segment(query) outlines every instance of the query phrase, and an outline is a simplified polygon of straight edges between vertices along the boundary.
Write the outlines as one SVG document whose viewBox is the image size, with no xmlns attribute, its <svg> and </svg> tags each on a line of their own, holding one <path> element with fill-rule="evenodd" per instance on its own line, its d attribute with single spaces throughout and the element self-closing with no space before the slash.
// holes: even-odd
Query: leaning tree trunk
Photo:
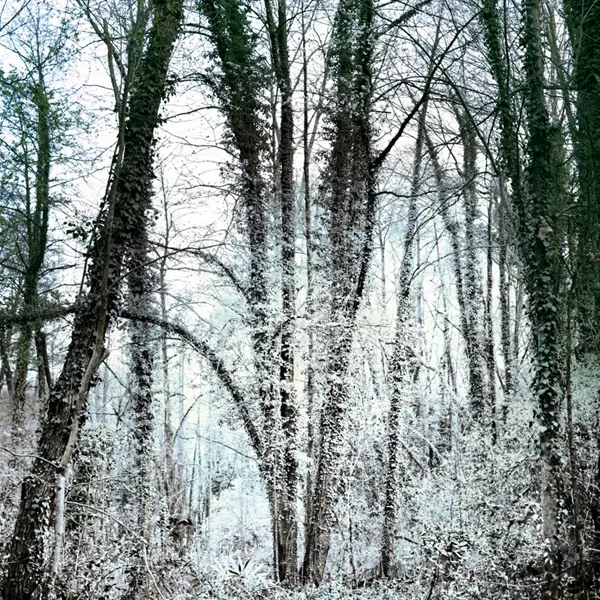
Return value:
<svg viewBox="0 0 600 600">
<path fill-rule="evenodd" d="M 444 225 L 450 236 L 450 243 L 452 251 L 452 260 L 460 320 L 460 330 L 464 343 L 467 360 L 469 387 L 469 395 L 475 419 L 481 419 L 484 400 L 484 364 L 481 349 L 477 352 L 478 345 L 473 343 L 478 337 L 478 333 L 473 328 L 474 324 L 469 311 L 469 295 L 467 294 L 461 248 L 458 222 L 450 215 L 449 206 L 451 199 L 450 189 L 438 157 L 438 152 L 427 131 L 424 136 L 431 160 L 439 198 L 440 212 Z"/>
<path fill-rule="evenodd" d="M 30 600 L 44 597 L 48 559 L 57 481 L 65 472 L 78 440 L 79 430 L 84 418 L 87 395 L 98 368 L 105 356 L 104 342 L 107 330 L 118 311 L 121 273 L 127 249 L 145 223 L 150 195 L 154 135 L 159 123 L 159 107 L 166 93 L 166 76 L 175 41 L 178 35 L 182 13 L 181 0 L 164 0 L 155 4 L 155 15 L 144 57 L 140 65 L 129 103 L 128 117 L 124 130 L 121 162 L 117 164 L 113 188 L 115 192 L 92 249 L 88 274 L 89 288 L 75 317 L 70 344 L 62 371 L 49 396 L 47 412 L 41 426 L 41 434 L 31 475 L 23 482 L 19 512 L 10 544 L 2 591 L 4 600 Z"/>
<path fill-rule="evenodd" d="M 402 404 L 407 382 L 408 365 L 412 351 L 411 340 L 408 329 L 408 320 L 410 313 L 410 297 L 414 256 L 415 237 L 417 225 L 417 203 L 421 182 L 421 164 L 423 152 L 425 122 L 427 111 L 427 104 L 424 104 L 420 112 L 411 185 L 411 194 L 404 240 L 404 253 L 399 271 L 398 282 L 394 350 L 390 366 L 392 381 L 392 389 L 388 419 L 388 462 L 385 483 L 384 517 L 382 537 L 381 560 L 383 577 L 391 577 L 394 559 L 393 545 L 395 538 L 397 515 L 396 501 L 399 484 L 398 477 L 398 449 L 400 445 L 400 420 Z"/>
</svg>

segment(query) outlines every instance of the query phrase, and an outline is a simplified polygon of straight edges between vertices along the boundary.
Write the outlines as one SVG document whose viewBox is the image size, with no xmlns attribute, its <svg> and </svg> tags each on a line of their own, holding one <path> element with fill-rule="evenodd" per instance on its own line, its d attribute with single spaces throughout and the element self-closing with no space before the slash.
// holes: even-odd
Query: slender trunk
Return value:
<svg viewBox="0 0 600 600">
<path fill-rule="evenodd" d="M 450 236 L 450 243 L 452 251 L 452 259 L 459 313 L 461 334 L 464 341 L 468 365 L 469 385 L 469 395 L 475 418 L 482 415 L 479 409 L 483 406 L 481 398 L 484 390 L 484 367 L 481 354 L 474 353 L 477 346 L 473 343 L 477 336 L 477 332 L 472 330 L 473 323 L 469 313 L 467 292 L 466 288 L 463 262 L 461 256 L 461 248 L 458 223 L 452 217 L 449 212 L 448 207 L 450 200 L 450 193 L 443 170 L 439 161 L 437 151 L 428 133 L 426 131 L 425 140 L 432 162 L 438 193 L 440 208 L 440 212 L 444 225 Z"/>
<path fill-rule="evenodd" d="M 592 527 L 590 548 L 595 558 L 590 566 L 591 574 L 591 584 L 596 594 L 600 589 L 600 569 L 598 557 L 600 556 L 600 494 L 593 494 L 589 504 Z M 600 488 L 600 389 L 598 389 L 595 396 L 596 404 L 596 433 L 595 440 L 596 444 L 595 485 Z"/>
<path fill-rule="evenodd" d="M 55 528 L 54 532 L 55 534 L 51 572 L 52 581 L 54 581 L 59 574 L 64 550 L 65 524 L 66 476 L 62 473 L 57 479 L 56 507 Z"/>
<path fill-rule="evenodd" d="M 27 203 L 27 262 L 24 266 L 23 313 L 26 314 L 36 309 L 38 293 L 38 284 L 44 261 L 47 243 L 49 208 L 49 192 L 51 149 L 50 103 L 44 80 L 43 65 L 38 65 L 37 79 L 32 97 L 36 108 L 36 153 L 35 204 L 33 210 L 29 201 Z M 13 397 L 13 430 L 18 436 L 24 425 L 28 368 L 30 361 L 30 352 L 35 326 L 31 320 L 25 320 L 20 328 L 17 344 L 17 354 L 14 374 Z M 24 168 L 28 171 L 30 166 L 26 163 Z M 27 194 L 28 198 L 31 193 L 28 188 Z"/>
<path fill-rule="evenodd" d="M 515 314 L 514 325 L 512 333 L 512 350 L 513 364 L 518 365 L 520 358 L 519 352 L 521 348 L 520 339 L 524 305 L 524 285 L 522 279 L 519 279 L 516 286 L 515 293 Z M 515 378 L 518 371 L 515 370 Z"/>
<path fill-rule="evenodd" d="M 508 236 L 506 220 L 504 217 L 504 211 L 500 208 L 499 226 L 500 238 L 498 266 L 499 270 L 499 292 L 500 314 L 501 342 L 502 355 L 504 364 L 504 397 L 502 407 L 502 419 L 503 425 L 506 425 L 509 407 L 514 388 L 514 366 L 513 355 L 511 346 L 510 299 L 510 277 L 509 277 L 507 256 Z"/>
<path fill-rule="evenodd" d="M 405 392 L 410 359 L 413 354 L 413 341 L 408 330 L 408 321 L 410 313 L 410 297 L 414 256 L 415 237 L 417 225 L 417 200 L 419 195 L 421 180 L 421 166 L 427 110 L 427 102 L 420 111 L 411 185 L 411 194 L 404 240 L 404 252 L 398 276 L 398 282 L 394 350 L 390 366 L 392 377 L 392 387 L 388 420 L 388 462 L 385 484 L 384 516 L 381 555 L 382 572 L 384 577 L 391 577 L 393 573 L 395 532 L 397 516 L 396 501 L 399 484 L 398 449 L 401 443 L 400 436 L 400 419 L 403 399 Z"/>
<path fill-rule="evenodd" d="M 283 436 L 282 477 L 282 487 L 275 501 L 279 503 L 279 519 L 276 523 L 275 534 L 277 579 L 294 584 L 297 578 L 297 523 L 296 510 L 298 487 L 297 437 L 298 433 L 296 398 L 294 376 L 294 342 L 296 299 L 295 258 L 295 204 L 293 180 L 293 165 L 294 125 L 292 89 L 288 49 L 286 0 L 278 0 L 277 25 L 269 0 L 265 0 L 268 28 L 271 40 L 272 61 L 281 96 L 280 135 L 279 146 L 279 185 L 281 208 L 281 256 L 282 278 L 281 298 L 283 323 L 281 335 L 279 383 L 280 387 L 280 416 Z"/>
<path fill-rule="evenodd" d="M 52 383 L 47 347 L 46 335 L 43 331 L 39 330 L 35 334 L 35 340 L 37 360 L 38 376 L 37 375 L 38 385 L 38 398 L 41 404 L 46 394 L 47 390 L 51 389 Z"/>
<path fill-rule="evenodd" d="M 490 409 L 491 419 L 492 443 L 495 444 L 497 440 L 498 430 L 496 399 L 496 368 L 495 351 L 494 332 L 492 311 L 493 289 L 493 249 L 492 218 L 493 198 L 490 197 L 488 208 L 487 231 L 487 247 L 486 292 L 485 317 L 486 336 L 485 351 L 488 380 L 488 399 L 487 403 Z"/>
<path fill-rule="evenodd" d="M 306 358 L 306 380 L 305 391 L 307 406 L 307 459 L 308 463 L 305 499 L 306 526 L 305 536 L 308 540 L 309 526 L 312 520 L 312 500 L 315 448 L 315 426 L 314 422 L 316 418 L 315 395 L 315 367 L 313 363 L 315 359 L 314 349 L 315 343 L 314 303 L 313 296 L 314 291 L 313 270 L 312 210 L 312 206 L 310 182 L 310 156 L 311 148 L 309 142 L 308 80 L 308 61 L 306 49 L 306 33 L 303 9 L 302 18 L 303 89 L 303 183 L 305 220 L 304 224 L 306 251 L 306 316 L 308 336 L 308 344 Z"/>
<path fill-rule="evenodd" d="M 8 349 L 10 345 L 10 341 L 12 334 L 5 324 L 1 324 L 0 327 L 0 366 L 2 370 L 2 374 L 6 382 L 7 390 L 10 398 L 14 392 L 13 376 L 8 356 Z"/>
<path fill-rule="evenodd" d="M 160 350 L 162 373 L 162 388 L 164 409 L 163 414 L 164 460 L 164 472 L 165 498 L 167 509 L 166 527 L 168 531 L 168 544 L 175 542 L 176 531 L 173 524 L 179 517 L 181 512 L 178 504 L 180 481 L 178 469 L 174 459 L 175 451 L 174 433 L 172 423 L 172 396 L 171 392 L 168 347 L 168 336 L 165 328 L 160 329 Z M 169 215 L 167 197 L 163 180 L 162 184 L 163 200 L 163 209 L 165 217 L 165 225 L 164 250 L 159 265 L 159 278 L 160 312 L 162 320 L 167 320 L 168 315 L 167 302 L 167 283 L 166 278 L 172 222 Z"/>
<path fill-rule="evenodd" d="M 18 339 L 16 345 L 16 359 L 14 373 L 13 393 L 12 404 L 12 427 L 15 440 L 22 436 L 25 420 L 25 406 L 27 391 L 27 378 L 30 359 L 30 348 L 33 332 L 33 327 L 30 322 L 20 328 Z"/>
</svg>

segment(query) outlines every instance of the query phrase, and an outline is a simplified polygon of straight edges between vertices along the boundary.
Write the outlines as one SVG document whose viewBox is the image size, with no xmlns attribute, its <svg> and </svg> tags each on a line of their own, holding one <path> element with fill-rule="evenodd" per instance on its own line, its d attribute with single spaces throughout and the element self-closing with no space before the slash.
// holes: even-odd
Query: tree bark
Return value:
<svg viewBox="0 0 600 600">
<path fill-rule="evenodd" d="M 488 408 L 485 399 L 485 356 L 483 338 L 483 320 L 482 310 L 484 299 L 480 281 L 481 272 L 477 255 L 477 242 L 475 238 L 475 226 L 478 214 L 476 183 L 477 173 L 476 161 L 477 157 L 476 138 L 475 129 L 468 116 L 456 108 L 455 112 L 459 125 L 463 149 L 463 195 L 465 238 L 463 281 L 464 308 L 468 325 L 466 336 L 467 354 L 469 358 L 469 394 L 473 418 L 481 424 L 487 420 L 486 415 Z"/>
<path fill-rule="evenodd" d="M 598 34 L 598 24 L 600 17 L 600 6 L 589 0 L 564 0 L 567 25 L 569 30 L 574 61 L 573 82 L 577 93 L 575 102 L 577 127 L 574 139 L 575 158 L 577 167 L 578 199 L 575 205 L 575 239 L 570 242 L 576 272 L 574 290 L 574 315 L 578 332 L 577 352 L 581 354 L 592 353 L 597 355 L 600 351 L 600 270 L 597 265 L 600 254 L 600 236 L 597 225 L 600 218 L 600 177 L 597 172 L 600 161 L 600 42 Z"/>
<path fill-rule="evenodd" d="M 480 344 L 475 342 L 479 337 L 478 331 L 473 329 L 474 325 L 468 305 L 470 300 L 467 294 L 463 261 L 461 257 L 461 245 L 459 237 L 459 226 L 457 222 L 450 214 L 448 207 L 450 200 L 450 193 L 444 172 L 438 158 L 438 153 L 427 131 L 425 133 L 425 140 L 431 160 L 437 187 L 440 207 L 440 212 L 444 225 L 450 236 L 450 243 L 452 251 L 452 260 L 459 311 L 460 325 L 460 331 L 463 339 L 467 361 L 469 380 L 469 395 L 474 418 L 481 422 L 482 417 L 484 386 L 484 366 Z M 475 352 L 478 347 L 480 352 Z"/>
<path fill-rule="evenodd" d="M 2 375 L 5 380 L 9 397 L 11 397 L 14 392 L 13 376 L 8 356 L 8 350 L 10 343 L 10 338 L 12 337 L 12 333 L 6 325 L 3 322 L 0 326 L 0 366 L 2 370 Z"/>
<path fill-rule="evenodd" d="M 492 443 L 495 444 L 498 436 L 498 425 L 496 399 L 496 371 L 495 348 L 493 320 L 492 312 L 493 286 L 493 240 L 492 229 L 493 199 L 490 198 L 488 207 L 487 224 L 487 244 L 486 277 L 486 297 L 484 317 L 485 319 L 485 352 L 488 382 L 487 401 L 491 414 L 491 423 Z"/>
<path fill-rule="evenodd" d="M 502 423 L 506 424 L 510 402 L 514 388 L 514 364 L 511 343 L 510 276 L 508 261 L 508 247 L 509 239 L 506 220 L 504 216 L 504 210 L 501 206 L 499 211 L 500 215 L 498 225 L 500 242 L 498 268 L 499 266 L 499 294 L 500 312 L 501 346 L 504 365 L 504 397 L 502 407 Z"/>
<path fill-rule="evenodd" d="M 151 340 L 153 328 L 147 323 L 136 321 L 130 325 L 131 372 L 132 378 L 131 394 L 134 422 L 133 430 L 135 462 L 134 485 L 137 497 L 137 525 L 138 537 L 134 542 L 129 575 L 129 587 L 125 597 L 129 600 L 144 596 L 148 583 L 146 547 L 150 547 L 153 527 L 154 495 L 152 471 L 154 463 L 154 404 L 153 387 L 154 351 Z M 148 233 L 144 222 L 144 229 L 139 232 L 130 252 L 131 257 L 127 264 L 128 270 L 129 302 L 131 309 L 143 314 L 151 313 L 151 270 L 146 266 L 148 262 Z M 146 202 L 150 204 L 152 199 L 148 198 Z"/>
</svg>

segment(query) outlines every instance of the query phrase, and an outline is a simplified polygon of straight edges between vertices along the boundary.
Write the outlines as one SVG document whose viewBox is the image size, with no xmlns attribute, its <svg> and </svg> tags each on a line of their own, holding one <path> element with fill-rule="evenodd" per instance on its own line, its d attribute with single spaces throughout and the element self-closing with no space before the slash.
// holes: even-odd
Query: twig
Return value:
<svg viewBox="0 0 600 600">
<path fill-rule="evenodd" d="M 154 574 L 150 568 L 147 557 L 146 549 L 145 544 L 142 548 L 145 566 L 152 580 L 154 586 L 157 592 L 162 599 L 166 600 L 165 596 L 164 596 L 159 588 Z"/>
<path fill-rule="evenodd" d="M 122 527 L 132 535 L 139 541 L 145 544 L 147 543 L 145 539 L 140 536 L 134 531 L 127 526 L 121 521 L 107 512 L 99 508 L 86 504 L 81 503 L 74 501 L 66 501 L 66 504 L 71 505 L 77 506 L 91 510 L 103 515 L 110 519 Z"/>
<path fill-rule="evenodd" d="M 0 450 L 3 450 L 14 457 L 19 458 L 29 458 L 38 459 L 48 464 L 57 469 L 61 468 L 57 464 L 38 455 L 26 454 L 19 454 L 12 451 L 5 447 L 0 446 Z"/>
</svg>

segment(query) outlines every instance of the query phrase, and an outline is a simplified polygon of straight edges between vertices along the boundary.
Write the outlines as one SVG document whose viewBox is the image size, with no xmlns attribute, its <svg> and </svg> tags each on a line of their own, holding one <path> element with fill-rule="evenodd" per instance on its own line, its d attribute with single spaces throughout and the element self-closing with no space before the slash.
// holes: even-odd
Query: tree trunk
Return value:
<svg viewBox="0 0 600 600">
<path fill-rule="evenodd" d="M 464 308 L 468 325 L 465 337 L 470 366 L 469 373 L 469 394 L 473 418 L 481 424 L 485 423 L 488 408 L 485 401 L 485 371 L 482 310 L 484 299 L 480 281 L 481 274 L 477 254 L 478 243 L 475 239 L 475 226 L 478 214 L 476 183 L 477 173 L 476 161 L 477 157 L 476 138 L 475 129 L 468 116 L 456 108 L 455 112 L 458 120 L 463 148 L 463 196 L 465 235 L 465 256 L 463 278 Z"/>
<path fill-rule="evenodd" d="M 283 437 L 282 484 L 277 500 L 279 506 L 275 534 L 277 579 L 293 584 L 297 581 L 297 524 L 296 509 L 298 489 L 298 465 L 297 461 L 298 443 L 297 409 L 294 376 L 294 342 L 296 299 L 295 260 L 295 202 L 293 184 L 293 162 L 294 128 L 292 88 L 288 50 L 287 15 L 285 0 L 279 0 L 276 25 L 270 0 L 265 0 L 268 27 L 271 43 L 272 62 L 281 95 L 280 137 L 279 148 L 279 183 L 281 210 L 282 321 L 279 383 L 280 389 L 280 414 Z"/>
<path fill-rule="evenodd" d="M 315 404 L 315 366 L 313 362 L 315 358 L 315 322 L 313 255 L 312 216 L 312 203 L 310 183 L 310 161 L 311 147 L 309 143 L 308 73 L 308 60 L 306 48 L 306 28 L 304 20 L 304 5 L 303 3 L 302 30 L 303 76 L 303 172 L 304 206 L 305 218 L 304 223 L 306 254 L 306 301 L 305 299 L 308 342 L 306 357 L 306 381 L 305 390 L 307 409 L 307 443 L 306 448 L 308 465 L 307 470 L 305 500 L 305 538 L 308 538 L 309 525 L 312 520 L 312 493 L 314 480 L 315 430 L 316 409 Z"/>
<path fill-rule="evenodd" d="M 425 132 L 425 140 L 431 159 L 439 197 L 440 211 L 444 225 L 450 236 L 450 241 L 452 252 L 452 260 L 459 311 L 460 325 L 460 331 L 464 342 L 467 361 L 469 380 L 469 393 L 474 418 L 480 420 L 482 416 L 484 385 L 484 366 L 482 358 L 481 349 L 475 341 L 479 338 L 478 331 L 473 329 L 474 324 L 468 305 L 470 301 L 468 294 L 473 294 L 473 289 L 468 293 L 464 272 L 464 266 L 461 257 L 461 248 L 458 223 L 450 214 L 448 208 L 450 200 L 450 193 L 444 172 L 438 158 L 438 153 L 427 131 Z M 479 354 L 475 351 L 479 347 Z"/>
<path fill-rule="evenodd" d="M 393 576 L 394 548 L 397 514 L 396 504 L 399 481 L 398 449 L 401 444 L 400 435 L 400 420 L 403 397 L 405 393 L 410 359 L 413 354 L 413 340 L 408 329 L 411 303 L 410 298 L 414 257 L 415 236 L 417 225 L 417 204 L 421 183 L 421 169 L 427 108 L 426 102 L 420 111 L 411 185 L 411 194 L 406 223 L 406 229 L 404 239 L 404 252 L 398 276 L 398 282 L 394 350 L 390 366 L 392 377 L 392 387 L 388 420 L 388 462 L 385 484 L 384 516 L 382 537 L 381 558 L 382 573 L 385 578 Z"/>
<path fill-rule="evenodd" d="M 488 383 L 488 399 L 487 403 L 491 412 L 491 420 L 492 444 L 496 444 L 498 433 L 498 429 L 496 399 L 496 368 L 495 351 L 494 332 L 492 310 L 493 288 L 493 250 L 492 217 L 493 199 L 490 197 L 488 209 L 487 230 L 486 299 L 485 308 L 485 353 L 487 369 Z"/>
<path fill-rule="evenodd" d="M 510 271 L 509 250 L 511 243 L 510 227 L 516 225 L 521 241 L 526 237 L 526 220 L 522 184 L 522 171 L 519 147 L 519 137 L 512 90 L 508 56 L 509 50 L 505 45 L 505 37 L 498 9 L 497 0 L 485 0 L 481 16 L 484 27 L 484 36 L 488 61 L 498 88 L 497 108 L 500 122 L 501 152 L 499 163 L 502 171 L 498 174 L 501 199 L 499 225 L 500 232 L 499 265 L 499 285 L 501 320 L 501 343 L 504 362 L 505 383 L 504 390 L 503 419 L 505 423 L 508 412 L 508 408 L 515 386 L 515 355 L 518 345 L 511 351 L 510 320 Z M 516 222 L 513 221 L 513 206 L 517 214 Z M 519 311 L 520 307 L 517 301 L 515 310 Z M 510 195 L 506 185 L 510 182 Z"/>
<path fill-rule="evenodd" d="M 506 423 L 510 402 L 514 388 L 514 367 L 513 354 L 511 346 L 510 299 L 510 274 L 507 260 L 509 239 L 506 220 L 504 216 L 504 210 L 502 206 L 499 211 L 500 215 L 499 222 L 499 235 L 500 239 L 499 254 L 499 292 L 500 314 L 501 342 L 502 355 L 504 363 L 504 397 L 502 407 L 502 420 L 504 426 Z"/>
<path fill-rule="evenodd" d="M 41 407 L 47 391 L 52 388 L 52 379 L 50 371 L 50 367 L 47 349 L 46 335 L 41 329 L 35 332 L 35 341 L 38 373 L 37 378 L 38 384 L 38 400 Z"/>
<path fill-rule="evenodd" d="M 142 597 L 148 584 L 146 547 L 150 547 L 151 542 L 154 506 L 153 472 L 154 458 L 154 418 L 153 385 L 154 351 L 151 340 L 153 327 L 149 324 L 142 322 L 133 322 L 130 327 L 131 366 L 132 382 L 131 396 L 134 420 L 133 436 L 134 440 L 135 464 L 134 485 L 137 497 L 138 521 L 137 525 L 138 537 L 134 542 L 129 588 L 125 598 L 132 599 Z M 149 314 L 151 310 L 151 273 L 147 265 L 148 234 L 145 229 L 140 231 L 131 251 L 131 258 L 127 264 L 129 271 L 127 279 L 130 295 L 129 302 L 131 309 L 143 314 Z"/>
<path fill-rule="evenodd" d="M 538 407 L 538 416 L 541 427 L 540 442 L 542 469 L 542 505 L 543 535 L 549 547 L 544 591 L 545 597 L 558 598 L 562 556 L 559 545 L 559 501 L 561 489 L 561 444 L 559 427 L 560 419 L 561 375 L 563 367 L 560 356 L 562 343 L 559 294 L 561 279 L 559 251 L 560 240 L 554 230 L 559 209 L 553 184 L 552 157 L 555 153 L 553 145 L 557 137 L 550 123 L 544 95 L 544 53 L 541 35 L 541 0 L 526 0 L 523 11 L 524 62 L 526 81 L 526 114 L 529 133 L 528 146 L 528 186 L 527 209 L 522 211 L 529 216 L 526 224 L 527 236 L 524 256 L 525 278 L 529 300 L 529 314 L 532 326 L 534 350 L 534 362 L 532 388 Z"/>
<path fill-rule="evenodd" d="M 330 320 L 333 324 L 327 355 L 327 372 L 326 393 L 320 419 L 318 457 L 313 491 L 310 501 L 310 520 L 308 524 L 303 569 L 304 582 L 320 583 L 323 577 L 329 548 L 336 494 L 340 481 L 341 462 L 344 454 L 344 434 L 349 395 L 347 380 L 356 316 L 363 297 L 372 251 L 376 204 L 375 183 L 379 162 L 373 159 L 371 144 L 372 33 L 373 7 L 371 2 L 356 3 L 349 1 L 339 5 L 332 41 L 332 61 L 335 78 L 334 100 L 329 117 L 332 125 L 333 135 L 325 203 L 329 242 L 329 274 L 331 278 Z"/>
<path fill-rule="evenodd" d="M 569 305 L 573 304 L 573 336 L 576 341 L 573 348 L 581 356 L 600 354 L 600 271 L 598 263 L 600 256 L 600 236 L 598 232 L 598 222 L 600 218 L 600 176 L 597 171 L 600 160 L 600 42 L 598 34 L 598 23 L 600 19 L 600 6 L 588 0 L 564 0 L 565 13 L 570 36 L 574 62 L 573 77 L 576 94 L 576 112 L 577 130 L 574 136 L 574 152 L 577 170 L 578 194 L 575 206 L 575 230 L 570 241 L 571 259 L 575 271 L 575 275 L 569 299 Z M 590 500 L 590 511 L 592 518 L 591 555 L 588 582 L 594 593 L 600 595 L 600 495 L 598 484 L 600 473 L 598 468 L 596 482 Z M 600 445 L 597 445 L 597 466 L 600 467 Z M 600 408 L 600 392 L 595 397 Z M 572 447 L 572 432 L 568 440 Z"/>
<path fill-rule="evenodd" d="M 8 349 L 10 345 L 10 341 L 12 334 L 5 324 L 0 324 L 0 366 L 2 370 L 2 376 L 6 382 L 7 390 L 10 398 L 14 392 L 13 376 L 8 356 Z"/>
<path fill-rule="evenodd" d="M 41 65 L 38 65 L 38 76 L 33 93 L 33 101 L 36 107 L 36 154 L 35 204 L 33 210 L 29 198 L 31 191 L 27 185 L 27 258 L 24 267 L 23 298 L 22 312 L 26 315 L 36 308 L 38 296 L 38 284 L 44 261 L 47 242 L 49 210 L 49 187 L 51 152 L 50 103 Z M 30 352 L 35 326 L 31 320 L 27 319 L 20 326 L 16 348 L 16 362 L 14 372 L 12 426 L 16 435 L 21 434 L 24 423 L 28 368 L 30 361 Z M 29 167 L 26 161 L 24 168 L 28 171 Z"/>
<path fill-rule="evenodd" d="M 577 350 L 580 354 L 600 352 L 600 270 L 597 263 L 600 256 L 600 234 L 597 227 L 600 216 L 600 176 L 597 171 L 600 160 L 600 40 L 598 34 L 598 23 L 600 19 L 600 6 L 589 0 L 564 0 L 565 12 L 570 35 L 574 62 L 573 76 L 576 93 L 576 113 L 577 129 L 574 142 L 578 187 L 578 198 L 575 204 L 575 239 L 570 241 L 576 272 L 574 288 L 575 309 L 574 313 L 579 337 Z"/>
</svg>

